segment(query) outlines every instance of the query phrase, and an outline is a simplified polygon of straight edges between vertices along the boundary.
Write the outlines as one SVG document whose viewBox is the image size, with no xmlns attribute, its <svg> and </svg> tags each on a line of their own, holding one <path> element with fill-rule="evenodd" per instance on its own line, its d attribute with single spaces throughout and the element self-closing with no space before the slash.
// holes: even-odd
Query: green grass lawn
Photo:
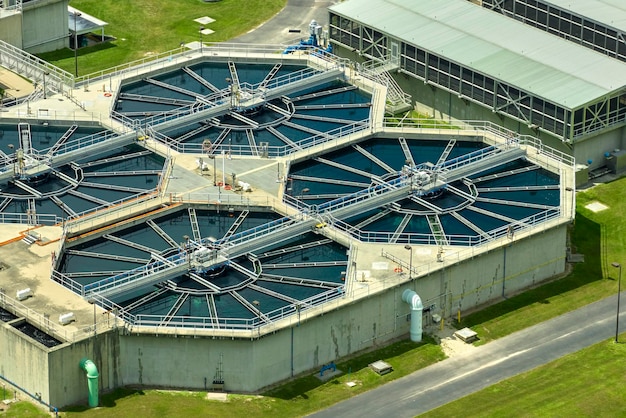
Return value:
<svg viewBox="0 0 626 418">
<path fill-rule="evenodd" d="M 431 116 L 418 112 L 415 110 L 411 110 L 399 117 L 387 117 L 386 121 L 389 126 L 398 126 L 433 129 L 452 129 L 450 130 L 460 129 L 460 127 L 439 119 L 436 119 Z"/>
<path fill-rule="evenodd" d="M 623 364 L 626 357 L 626 344 L 615 344 L 611 339 L 567 356 L 543 366 L 486 388 L 476 393 L 421 415 L 425 417 L 571 417 L 626 417 L 626 374 Z"/>
<path fill-rule="evenodd" d="M 626 264 L 626 250 L 625 225 L 622 214 L 626 213 L 626 178 L 577 193 L 577 217 L 572 233 L 572 241 L 574 252 L 585 254 L 585 262 L 575 266 L 573 272 L 566 277 L 520 295 L 462 319 L 462 326 L 471 326 L 479 335 L 483 342 L 501 337 L 617 292 L 618 270 L 610 265 L 612 261 Z M 624 363 L 626 344 L 616 344 L 611 339 L 495 385 L 430 412 L 424 416 L 519 417 L 573 417 L 590 416 L 611 417 L 626 416 L 626 370 Z M 607 210 L 595 213 L 584 207 L 595 200 L 607 206 Z"/>
<path fill-rule="evenodd" d="M 21 401 L 10 405 L 9 409 L 5 413 L 0 412 L 0 417 L 5 418 L 47 418 L 51 416 L 46 413 L 41 409 L 29 402 Z"/>
<path fill-rule="evenodd" d="M 73 0 L 69 5 L 109 23 L 105 28 L 105 34 L 116 38 L 116 40 L 95 46 L 78 49 L 78 62 L 79 76 L 85 75 L 136 60 L 148 57 L 153 54 L 178 48 L 181 42 L 200 41 L 199 27 L 202 26 L 193 20 L 207 15 L 216 21 L 205 26 L 216 33 L 203 36 L 203 42 L 222 42 L 244 33 L 272 17 L 283 8 L 288 0 L 226 0 L 206 3 L 201 0 L 164 0 L 160 1 L 148 0 L 121 1 L 117 0 Z M 74 50 L 64 49 L 57 51 L 38 55 L 43 59 L 69 72 L 75 73 Z"/>
</svg>

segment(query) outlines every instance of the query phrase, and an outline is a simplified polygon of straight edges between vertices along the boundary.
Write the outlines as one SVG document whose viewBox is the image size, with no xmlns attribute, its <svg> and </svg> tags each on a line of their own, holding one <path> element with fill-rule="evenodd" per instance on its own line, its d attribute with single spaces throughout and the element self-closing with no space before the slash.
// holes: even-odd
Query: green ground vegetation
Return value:
<svg viewBox="0 0 626 418">
<path fill-rule="evenodd" d="M 158 53 L 173 50 L 180 47 L 181 43 L 200 41 L 199 24 L 193 20 L 207 15 L 216 21 L 204 26 L 216 33 L 202 36 L 203 42 L 222 42 L 242 34 L 268 20 L 283 8 L 288 0 L 224 0 L 217 2 L 205 2 L 201 0 L 165 0 L 161 1 L 147 0 L 122 1 L 116 0 L 74 0 L 69 4 L 73 7 L 107 22 L 104 34 L 117 38 L 113 41 L 78 49 L 78 67 L 80 76 L 149 57 Z M 41 58 L 73 74 L 75 67 L 74 51 L 70 49 L 64 49 L 39 55 Z"/>
<path fill-rule="evenodd" d="M 619 269 L 611 266 L 611 262 L 626 263 L 626 227 L 622 214 L 626 213 L 626 178 L 598 186 L 577 194 L 577 217 L 572 233 L 572 250 L 585 255 L 585 263 L 576 264 L 571 274 L 561 279 L 532 290 L 469 316 L 459 324 L 476 330 L 483 341 L 492 340 L 616 293 L 618 287 Z M 621 333 L 619 345 L 614 343 L 613 338 L 567 356 L 531 371 L 496 384 L 425 414 L 426 417 L 445 416 L 495 417 L 573 417 L 592 416 L 611 417 L 626 416 L 626 375 L 623 363 L 626 353 L 625 335 Z M 594 212 L 585 207 L 594 201 L 607 206 L 606 210 Z"/>
<path fill-rule="evenodd" d="M 425 417 L 513 417 L 537 418 L 558 417 L 626 417 L 626 375 L 623 364 L 626 353 L 626 344 L 616 344 L 611 340 L 600 343 L 559 359 L 546 365 L 488 387 L 478 392 L 421 415 Z"/>
<path fill-rule="evenodd" d="M 406 112 L 402 117 L 387 117 L 386 120 L 389 126 L 418 128 L 443 129 L 459 129 L 461 128 L 448 122 L 434 118 L 426 114 L 420 113 L 414 110 Z"/>
<path fill-rule="evenodd" d="M 29 402 L 25 401 L 20 401 L 13 404 L 10 404 L 9 408 L 4 412 L 0 412 L 0 417 L 5 418 L 48 418 L 51 416 L 45 412 L 41 409 Z"/>
</svg>

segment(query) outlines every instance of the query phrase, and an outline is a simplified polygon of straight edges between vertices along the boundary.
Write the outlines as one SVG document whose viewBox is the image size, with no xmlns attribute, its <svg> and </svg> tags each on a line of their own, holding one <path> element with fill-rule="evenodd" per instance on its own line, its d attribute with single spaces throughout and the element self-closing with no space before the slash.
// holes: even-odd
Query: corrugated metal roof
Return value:
<svg viewBox="0 0 626 418">
<path fill-rule="evenodd" d="M 400 0 L 349 0 L 330 7 L 331 11 L 434 53 L 511 85 L 568 108 L 575 108 L 626 86 L 626 64 L 599 53 L 472 4 L 465 0 L 422 0 L 409 2 Z"/>
<path fill-rule="evenodd" d="M 622 0 L 540 0 L 542 3 L 551 4 L 559 8 L 569 10 L 579 15 L 585 16 L 595 21 L 618 29 L 622 31 L 626 31 L 626 1 Z"/>
</svg>

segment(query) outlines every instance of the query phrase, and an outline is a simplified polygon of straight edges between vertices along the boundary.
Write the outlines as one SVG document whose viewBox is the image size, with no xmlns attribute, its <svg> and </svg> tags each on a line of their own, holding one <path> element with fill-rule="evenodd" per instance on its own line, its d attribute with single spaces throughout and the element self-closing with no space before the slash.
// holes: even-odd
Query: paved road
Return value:
<svg viewBox="0 0 626 418">
<path fill-rule="evenodd" d="M 312 415 L 317 418 L 336 417 L 413 417 L 484 388 L 500 381 L 519 374 L 609 338 L 615 335 L 615 323 L 616 295 L 479 347 L 467 354 L 447 359 L 400 379 L 345 401 Z"/>
<path fill-rule="evenodd" d="M 322 27 L 328 23 L 328 13 L 327 8 L 339 0 L 289 0 L 285 8 L 273 18 L 247 33 L 231 40 L 230 42 L 265 44 L 284 44 L 303 39 L 308 39 L 309 35 L 308 26 L 314 18 Z M 300 33 L 289 32 L 290 30 L 299 29 Z"/>
</svg>

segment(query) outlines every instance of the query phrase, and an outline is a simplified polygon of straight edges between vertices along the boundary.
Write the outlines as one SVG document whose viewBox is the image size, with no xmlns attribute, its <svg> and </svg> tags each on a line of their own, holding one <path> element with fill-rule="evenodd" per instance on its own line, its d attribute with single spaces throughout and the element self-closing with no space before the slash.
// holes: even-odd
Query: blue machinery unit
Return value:
<svg viewBox="0 0 626 418">
<path fill-rule="evenodd" d="M 332 46 L 330 43 L 324 48 L 321 44 L 320 40 L 322 32 L 322 26 L 318 24 L 316 20 L 312 20 L 309 26 L 309 31 L 310 37 L 306 40 L 301 40 L 298 44 L 292 45 L 286 48 L 283 52 L 283 54 L 287 54 L 292 53 L 299 50 L 318 49 L 322 50 L 322 52 L 332 53 Z"/>
</svg>

